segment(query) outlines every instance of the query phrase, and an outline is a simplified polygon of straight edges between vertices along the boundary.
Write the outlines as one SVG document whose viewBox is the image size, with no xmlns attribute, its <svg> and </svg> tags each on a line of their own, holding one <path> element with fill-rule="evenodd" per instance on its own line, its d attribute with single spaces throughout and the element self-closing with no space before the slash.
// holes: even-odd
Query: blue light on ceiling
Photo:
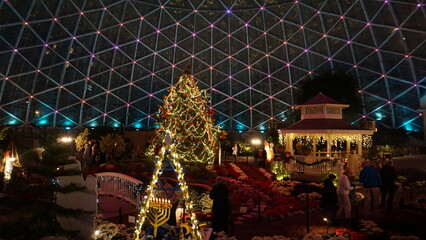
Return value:
<svg viewBox="0 0 426 240">
<path fill-rule="evenodd" d="M 47 125 L 48 124 L 48 120 L 46 119 L 42 119 L 38 121 L 37 124 L 37 125 L 42 126 L 43 125 Z"/>
<path fill-rule="evenodd" d="M 17 120 L 15 119 L 11 120 L 10 121 L 5 124 L 7 125 L 13 125 L 17 124 Z"/>
</svg>

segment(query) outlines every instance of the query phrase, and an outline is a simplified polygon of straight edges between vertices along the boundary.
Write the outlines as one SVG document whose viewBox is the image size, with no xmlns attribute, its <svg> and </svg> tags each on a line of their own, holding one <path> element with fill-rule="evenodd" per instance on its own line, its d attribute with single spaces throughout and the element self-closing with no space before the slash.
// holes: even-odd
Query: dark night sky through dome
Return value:
<svg viewBox="0 0 426 240">
<path fill-rule="evenodd" d="M 154 117 L 168 89 L 189 66 L 201 89 L 206 89 L 211 101 L 210 105 L 215 111 L 215 123 L 228 130 L 266 130 L 270 121 L 285 121 L 291 112 L 303 81 L 329 71 L 345 73 L 357 79 L 359 87 L 358 91 L 365 107 L 354 124 L 365 118 L 378 121 L 384 127 L 411 130 L 423 129 L 419 103 L 426 90 L 426 4 L 420 0 L 338 0 L 320 1 L 316 0 L 296 1 L 195 0 L 161 1 L 117 0 L 0 0 L 0 123 L 7 125 L 33 124 L 40 126 L 126 126 L 144 129 L 155 127 Z"/>
</svg>

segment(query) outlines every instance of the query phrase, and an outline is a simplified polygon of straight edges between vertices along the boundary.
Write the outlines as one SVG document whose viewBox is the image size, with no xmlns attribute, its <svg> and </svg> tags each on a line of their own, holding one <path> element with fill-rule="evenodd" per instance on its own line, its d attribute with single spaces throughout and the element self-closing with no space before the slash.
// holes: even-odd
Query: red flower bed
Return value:
<svg viewBox="0 0 426 240">
<path fill-rule="evenodd" d="M 256 168 L 252 167 L 248 167 L 244 165 L 236 165 L 249 177 L 245 182 L 254 188 L 261 190 L 263 192 L 269 196 L 271 200 L 268 201 L 264 213 L 268 217 L 278 217 L 283 216 L 302 210 L 306 210 L 306 203 L 301 201 L 297 198 L 293 196 L 284 196 L 274 193 L 271 188 L 272 180 L 268 178 L 260 171 Z M 228 162 L 223 165 L 214 167 L 219 176 L 231 177 L 238 180 L 239 175 L 231 166 Z M 238 192 L 233 195 L 231 204 L 234 206 L 239 206 L 247 201 L 251 196 Z M 314 207 L 318 205 L 318 201 L 310 201 L 310 207 Z"/>
<path fill-rule="evenodd" d="M 366 234 L 365 234 L 361 232 L 354 231 L 350 229 L 346 228 L 339 228 L 335 230 L 335 231 L 337 235 L 343 235 L 343 236 L 352 240 L 362 240 L 366 238 Z"/>
</svg>

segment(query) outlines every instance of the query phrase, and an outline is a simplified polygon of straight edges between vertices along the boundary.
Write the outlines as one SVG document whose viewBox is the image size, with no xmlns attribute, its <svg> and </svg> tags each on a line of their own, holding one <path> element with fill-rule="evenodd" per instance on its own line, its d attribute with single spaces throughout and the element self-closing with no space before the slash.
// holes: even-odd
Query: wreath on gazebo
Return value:
<svg viewBox="0 0 426 240">
<path fill-rule="evenodd" d="M 310 155 L 312 151 L 312 147 L 309 144 L 301 142 L 298 142 L 296 145 L 296 147 L 298 151 L 301 155 L 306 156 Z"/>
</svg>

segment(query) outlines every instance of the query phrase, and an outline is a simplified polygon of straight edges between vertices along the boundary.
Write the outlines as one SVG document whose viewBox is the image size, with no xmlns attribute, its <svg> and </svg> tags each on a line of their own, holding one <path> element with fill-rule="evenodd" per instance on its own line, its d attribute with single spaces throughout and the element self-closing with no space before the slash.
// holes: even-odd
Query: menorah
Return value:
<svg viewBox="0 0 426 240">
<path fill-rule="evenodd" d="M 157 198 L 152 198 L 149 202 L 149 208 L 146 214 L 148 219 L 153 227 L 154 227 L 154 231 L 153 233 L 156 238 L 157 235 L 157 228 L 168 221 L 170 217 L 171 210 L 172 204 L 171 204 L 169 199 Z"/>
</svg>

